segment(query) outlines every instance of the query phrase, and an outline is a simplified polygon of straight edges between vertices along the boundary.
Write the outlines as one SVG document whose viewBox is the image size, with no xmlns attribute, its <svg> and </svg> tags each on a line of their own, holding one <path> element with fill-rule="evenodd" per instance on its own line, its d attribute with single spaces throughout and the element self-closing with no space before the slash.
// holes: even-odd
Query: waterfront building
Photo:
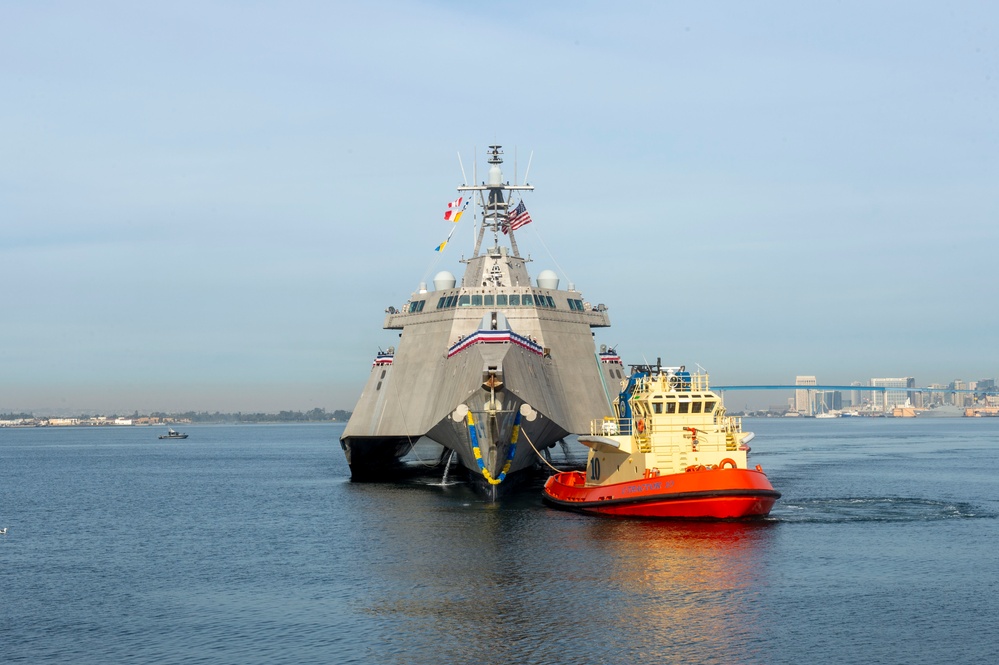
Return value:
<svg viewBox="0 0 999 665">
<path fill-rule="evenodd" d="M 951 397 L 953 405 L 960 407 L 970 406 L 973 401 L 973 397 L 970 393 L 954 392 Z M 952 382 L 947 388 L 957 391 L 966 390 L 970 390 L 968 383 L 958 379 Z"/>
<path fill-rule="evenodd" d="M 795 390 L 795 410 L 799 413 L 809 416 L 815 415 L 815 406 L 812 399 L 812 394 L 814 391 L 807 388 Z M 800 386 L 814 386 L 818 384 L 815 376 L 797 376 L 795 385 Z"/>
<path fill-rule="evenodd" d="M 872 402 L 874 409 L 889 412 L 898 407 L 913 404 L 910 396 L 914 394 L 904 388 L 915 388 L 915 380 L 911 376 L 903 378 L 872 378 L 869 383 L 873 387 L 882 387 L 889 388 L 882 393 L 878 392 L 873 393 Z M 900 390 L 890 390 L 890 388 L 898 388 Z"/>
<path fill-rule="evenodd" d="M 822 406 L 821 411 L 839 411 L 843 409 L 843 404 L 842 393 L 839 391 L 822 391 L 817 394 L 817 400 Z"/>
</svg>

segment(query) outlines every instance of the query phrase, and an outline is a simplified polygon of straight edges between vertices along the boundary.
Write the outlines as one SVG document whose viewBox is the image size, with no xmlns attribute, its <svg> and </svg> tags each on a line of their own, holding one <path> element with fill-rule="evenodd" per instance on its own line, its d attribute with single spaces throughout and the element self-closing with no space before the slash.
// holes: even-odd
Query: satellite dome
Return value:
<svg viewBox="0 0 999 665">
<path fill-rule="evenodd" d="M 433 281 L 435 290 L 438 291 L 454 288 L 456 283 L 456 278 L 450 271 L 441 271 L 435 275 Z"/>
<path fill-rule="evenodd" d="M 556 273 L 549 269 L 547 269 L 540 272 L 537 278 L 537 283 L 539 288 L 552 289 L 557 289 L 559 284 L 559 279 Z"/>
</svg>

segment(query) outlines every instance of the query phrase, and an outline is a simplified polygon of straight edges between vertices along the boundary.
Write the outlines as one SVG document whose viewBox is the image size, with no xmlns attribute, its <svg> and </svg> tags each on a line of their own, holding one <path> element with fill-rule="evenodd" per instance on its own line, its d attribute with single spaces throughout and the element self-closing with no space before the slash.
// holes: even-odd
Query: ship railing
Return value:
<svg viewBox="0 0 999 665">
<path fill-rule="evenodd" d="M 644 438 L 670 438 L 676 441 L 689 441 L 691 437 L 687 425 L 666 423 L 650 418 L 644 419 L 641 433 L 638 432 L 638 421 L 643 419 L 639 417 L 633 418 L 620 418 L 609 416 L 603 418 L 590 420 L 590 434 L 596 436 L 608 436 L 642 434 Z M 701 428 L 695 428 L 706 436 L 698 439 L 698 448 L 703 451 L 726 450 L 726 437 L 718 438 L 718 434 L 738 434 L 742 432 L 742 418 L 737 416 L 726 416 L 722 422 Z"/>
<path fill-rule="evenodd" d="M 590 435 L 612 436 L 619 435 L 630 435 L 632 431 L 632 419 L 628 418 L 620 418 L 610 416 L 600 419 L 593 419 L 590 423 Z"/>
<path fill-rule="evenodd" d="M 684 371 L 667 370 L 658 374 L 642 377 L 639 381 L 636 392 L 703 392 L 709 390 L 709 375 L 705 373 L 692 373 Z"/>
</svg>

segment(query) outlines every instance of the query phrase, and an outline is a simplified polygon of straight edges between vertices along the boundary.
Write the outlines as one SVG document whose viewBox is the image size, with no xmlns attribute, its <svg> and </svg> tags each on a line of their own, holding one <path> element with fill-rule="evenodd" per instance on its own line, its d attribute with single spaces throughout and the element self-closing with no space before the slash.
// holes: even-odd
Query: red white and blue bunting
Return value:
<svg viewBox="0 0 999 665">
<path fill-rule="evenodd" d="M 475 344 L 482 343 L 492 344 L 497 343 L 509 343 L 519 346 L 540 356 L 544 354 L 542 346 L 530 339 L 519 335 L 508 330 L 499 331 L 485 330 L 478 330 L 449 348 L 447 356 L 449 358 L 465 350 Z"/>
</svg>

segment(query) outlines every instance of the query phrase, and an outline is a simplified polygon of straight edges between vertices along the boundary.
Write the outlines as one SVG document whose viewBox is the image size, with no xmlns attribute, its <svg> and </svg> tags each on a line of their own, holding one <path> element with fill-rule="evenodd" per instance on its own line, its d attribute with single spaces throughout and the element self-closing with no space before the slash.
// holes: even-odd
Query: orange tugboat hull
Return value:
<svg viewBox="0 0 999 665">
<path fill-rule="evenodd" d="M 767 516 L 781 493 L 775 491 L 764 473 L 757 470 L 721 468 L 648 477 L 626 482 L 587 486 L 584 473 L 577 471 L 557 473 L 549 478 L 544 487 L 544 499 L 553 506 L 576 511 L 614 516 L 683 519 L 735 519 Z"/>
</svg>

